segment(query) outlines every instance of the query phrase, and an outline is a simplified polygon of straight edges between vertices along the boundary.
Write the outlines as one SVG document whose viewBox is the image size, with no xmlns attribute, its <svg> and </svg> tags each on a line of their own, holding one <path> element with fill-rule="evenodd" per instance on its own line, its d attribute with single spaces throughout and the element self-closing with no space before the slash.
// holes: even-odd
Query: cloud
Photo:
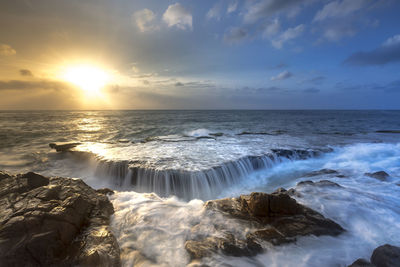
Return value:
<svg viewBox="0 0 400 267">
<path fill-rule="evenodd" d="M 228 6 L 227 9 L 227 13 L 229 14 L 235 12 L 237 9 L 238 5 L 238 1 L 233 1 L 235 2 L 231 2 Z"/>
<path fill-rule="evenodd" d="M 307 88 L 309 89 L 304 89 L 303 92 L 308 93 L 319 93 L 320 91 L 320 89 L 312 88 Z"/>
<path fill-rule="evenodd" d="M 213 19 L 220 20 L 221 18 L 221 2 L 217 2 L 208 12 L 207 11 L 206 18 L 210 20 Z"/>
<path fill-rule="evenodd" d="M 338 1 L 340 0 L 336 1 L 333 1 L 327 4 L 319 11 L 317 13 L 315 16 L 313 21 L 321 21 L 334 18 L 338 18 L 345 17 L 361 9 L 365 6 L 371 1 L 367 0 L 346 0 Z"/>
<path fill-rule="evenodd" d="M 33 74 L 30 70 L 26 69 L 20 69 L 19 72 L 21 76 L 24 76 L 33 77 Z"/>
<path fill-rule="evenodd" d="M 181 82 L 176 82 L 175 85 L 176 87 L 183 86 L 185 85 Z"/>
<path fill-rule="evenodd" d="M 391 63 L 400 62 L 400 35 L 396 35 L 391 37 L 384 42 L 381 46 L 371 51 L 367 52 L 358 52 L 353 54 L 347 58 L 344 62 L 345 64 L 352 65 L 366 66 L 367 65 L 383 65 Z"/>
<path fill-rule="evenodd" d="M 0 44 L 0 56 L 11 56 L 16 54 L 16 50 L 14 49 L 10 46 L 6 44 Z"/>
<path fill-rule="evenodd" d="M 338 41 L 343 38 L 346 37 L 350 37 L 356 34 L 356 30 L 353 28 L 349 22 L 345 22 L 347 23 L 338 23 L 332 24 L 326 27 L 323 32 L 323 36 L 326 40 L 331 41 Z"/>
<path fill-rule="evenodd" d="M 144 9 L 133 13 L 132 18 L 133 23 L 138 27 L 141 32 L 144 32 L 154 30 L 158 28 L 155 24 L 154 26 L 155 15 L 154 12 L 148 9 Z"/>
<path fill-rule="evenodd" d="M 294 39 L 300 36 L 303 32 L 305 28 L 306 27 L 302 24 L 292 28 L 288 28 L 287 30 L 282 33 L 276 38 L 271 41 L 272 44 L 275 48 L 280 49 L 283 47 L 284 43 L 285 43 L 290 40 Z"/>
<path fill-rule="evenodd" d="M 271 23 L 268 23 L 265 27 L 264 31 L 263 32 L 263 36 L 264 38 L 268 38 L 278 33 L 280 29 L 280 23 L 278 19 L 274 19 Z"/>
<path fill-rule="evenodd" d="M 296 6 L 298 7 L 299 4 L 308 2 L 310 1 L 304 0 L 262 0 L 249 5 L 247 11 L 244 15 L 244 19 L 245 23 L 253 23 L 260 19 L 260 18 L 264 18 L 273 15 L 273 14 L 290 8 Z"/>
<path fill-rule="evenodd" d="M 14 80 L 11 80 L 9 81 L 0 81 L 0 90 L 41 90 L 39 89 L 48 90 L 60 90 L 73 88 L 68 84 L 63 82 L 57 81 L 48 80 L 32 81 Z"/>
<path fill-rule="evenodd" d="M 387 39 L 383 44 L 383 46 L 388 47 L 396 45 L 400 45 L 400 34 L 399 34 L 397 35 L 396 35 Z"/>
<path fill-rule="evenodd" d="M 325 76 L 317 76 L 315 77 L 314 77 L 306 81 L 307 82 L 314 83 L 318 84 L 316 83 L 319 83 L 323 82 L 326 78 Z"/>
<path fill-rule="evenodd" d="M 229 43 L 237 43 L 243 41 L 248 35 L 248 31 L 247 33 L 246 29 L 238 27 L 233 27 L 235 28 L 230 28 L 224 35 L 224 40 Z"/>
<path fill-rule="evenodd" d="M 273 81 L 278 81 L 288 79 L 294 75 L 290 72 L 286 70 L 280 73 L 276 76 L 271 77 L 270 80 Z"/>
<path fill-rule="evenodd" d="M 169 6 L 163 15 L 163 19 L 166 24 L 170 27 L 176 27 L 183 30 L 192 30 L 192 14 L 188 11 L 181 5 L 179 3 L 175 3 L 175 4 Z"/>
</svg>

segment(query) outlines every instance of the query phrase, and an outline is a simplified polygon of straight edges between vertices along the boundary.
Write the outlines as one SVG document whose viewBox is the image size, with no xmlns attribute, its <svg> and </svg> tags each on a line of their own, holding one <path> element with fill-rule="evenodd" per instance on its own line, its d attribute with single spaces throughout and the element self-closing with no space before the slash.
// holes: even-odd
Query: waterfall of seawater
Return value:
<svg viewBox="0 0 400 267">
<path fill-rule="evenodd" d="M 241 158 L 235 161 L 231 161 L 208 169 L 196 171 L 178 170 L 169 169 L 165 170 L 136 166 L 128 161 L 114 161 L 98 160 L 96 168 L 96 176 L 100 177 L 113 179 L 113 183 L 121 188 L 133 190 L 137 192 L 153 192 L 162 197 L 171 196 L 173 195 L 185 200 L 196 199 L 210 199 L 216 196 L 227 187 L 237 184 L 243 179 L 258 170 L 270 168 L 275 165 L 284 161 L 305 159 L 319 155 L 320 151 L 306 150 L 286 150 L 281 149 L 274 150 L 270 153 L 262 156 L 250 156 Z"/>
</svg>

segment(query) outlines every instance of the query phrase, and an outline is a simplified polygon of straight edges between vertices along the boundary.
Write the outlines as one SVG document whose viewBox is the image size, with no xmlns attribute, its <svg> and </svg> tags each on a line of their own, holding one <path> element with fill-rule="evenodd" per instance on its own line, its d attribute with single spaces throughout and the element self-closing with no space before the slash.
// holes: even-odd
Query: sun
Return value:
<svg viewBox="0 0 400 267">
<path fill-rule="evenodd" d="M 105 86 L 110 82 L 110 74 L 106 71 L 98 67 L 87 65 L 79 65 L 75 66 L 71 66 L 66 68 L 62 76 L 63 79 L 77 86 L 84 91 L 89 94 L 99 94 L 101 89 Z"/>
</svg>

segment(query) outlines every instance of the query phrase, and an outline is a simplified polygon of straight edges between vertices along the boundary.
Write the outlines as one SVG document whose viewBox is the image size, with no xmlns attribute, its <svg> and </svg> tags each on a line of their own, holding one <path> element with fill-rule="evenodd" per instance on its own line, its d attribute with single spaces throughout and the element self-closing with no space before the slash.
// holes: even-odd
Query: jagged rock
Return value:
<svg viewBox="0 0 400 267">
<path fill-rule="evenodd" d="M 33 173 L 14 175 L 0 172 L 0 266 L 120 266 L 118 243 L 109 228 L 109 218 L 114 211 L 112 205 L 106 196 L 97 192 L 79 179 L 71 179 L 55 177 L 49 178 Z"/>
<path fill-rule="evenodd" d="M 384 171 L 377 171 L 379 172 L 369 173 L 365 173 L 365 175 L 382 181 L 386 181 L 389 176 L 390 178 L 390 175 Z"/>
<path fill-rule="evenodd" d="M 375 265 L 371 264 L 368 260 L 360 258 L 361 259 L 358 259 L 350 265 L 347 267 L 375 267 Z"/>
<path fill-rule="evenodd" d="M 400 247 L 393 246 L 388 244 L 379 247 L 374 250 L 371 257 L 371 263 L 377 267 L 396 267 L 400 266 Z"/>
<path fill-rule="evenodd" d="M 50 148 L 54 149 L 58 152 L 63 152 L 71 150 L 71 149 L 76 147 L 77 146 L 82 144 L 77 142 L 75 143 L 60 143 L 58 144 L 54 143 L 50 143 L 49 146 Z"/>
<path fill-rule="evenodd" d="M 330 235 L 335 236 L 345 231 L 341 226 L 309 208 L 297 203 L 295 199 L 291 198 L 288 191 L 280 189 L 271 194 L 254 192 L 249 195 L 242 195 L 237 198 L 229 198 L 209 201 L 205 203 L 205 207 L 208 211 L 213 212 L 221 213 L 225 216 L 238 219 L 238 222 L 244 224 L 253 230 L 246 234 L 245 239 L 236 236 L 227 229 L 223 229 L 223 226 L 218 225 L 218 229 L 224 236 L 203 236 L 195 240 L 187 240 L 185 247 L 192 259 L 197 259 L 209 256 L 214 252 L 219 251 L 231 256 L 253 256 L 263 251 L 261 242 L 266 241 L 274 245 L 278 245 L 295 241 L 297 236 L 312 235 Z M 192 229 L 195 233 L 196 224 Z"/>
<path fill-rule="evenodd" d="M 311 177 L 321 175 L 338 174 L 338 171 L 330 169 L 320 169 L 322 170 L 315 171 L 308 173 L 305 175 L 303 176 L 307 177 Z"/>
</svg>

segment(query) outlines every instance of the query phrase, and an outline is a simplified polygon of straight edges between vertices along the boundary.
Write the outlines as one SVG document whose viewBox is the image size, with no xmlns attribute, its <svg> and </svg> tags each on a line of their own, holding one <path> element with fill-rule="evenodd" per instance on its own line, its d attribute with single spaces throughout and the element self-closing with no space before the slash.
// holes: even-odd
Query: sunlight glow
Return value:
<svg viewBox="0 0 400 267">
<path fill-rule="evenodd" d="M 87 93 L 92 94 L 99 94 L 101 89 L 110 81 L 111 77 L 109 73 L 102 69 L 94 66 L 86 65 L 79 65 L 77 66 L 73 66 L 66 68 L 66 69 L 63 75 L 63 79 L 77 86 Z"/>
</svg>

